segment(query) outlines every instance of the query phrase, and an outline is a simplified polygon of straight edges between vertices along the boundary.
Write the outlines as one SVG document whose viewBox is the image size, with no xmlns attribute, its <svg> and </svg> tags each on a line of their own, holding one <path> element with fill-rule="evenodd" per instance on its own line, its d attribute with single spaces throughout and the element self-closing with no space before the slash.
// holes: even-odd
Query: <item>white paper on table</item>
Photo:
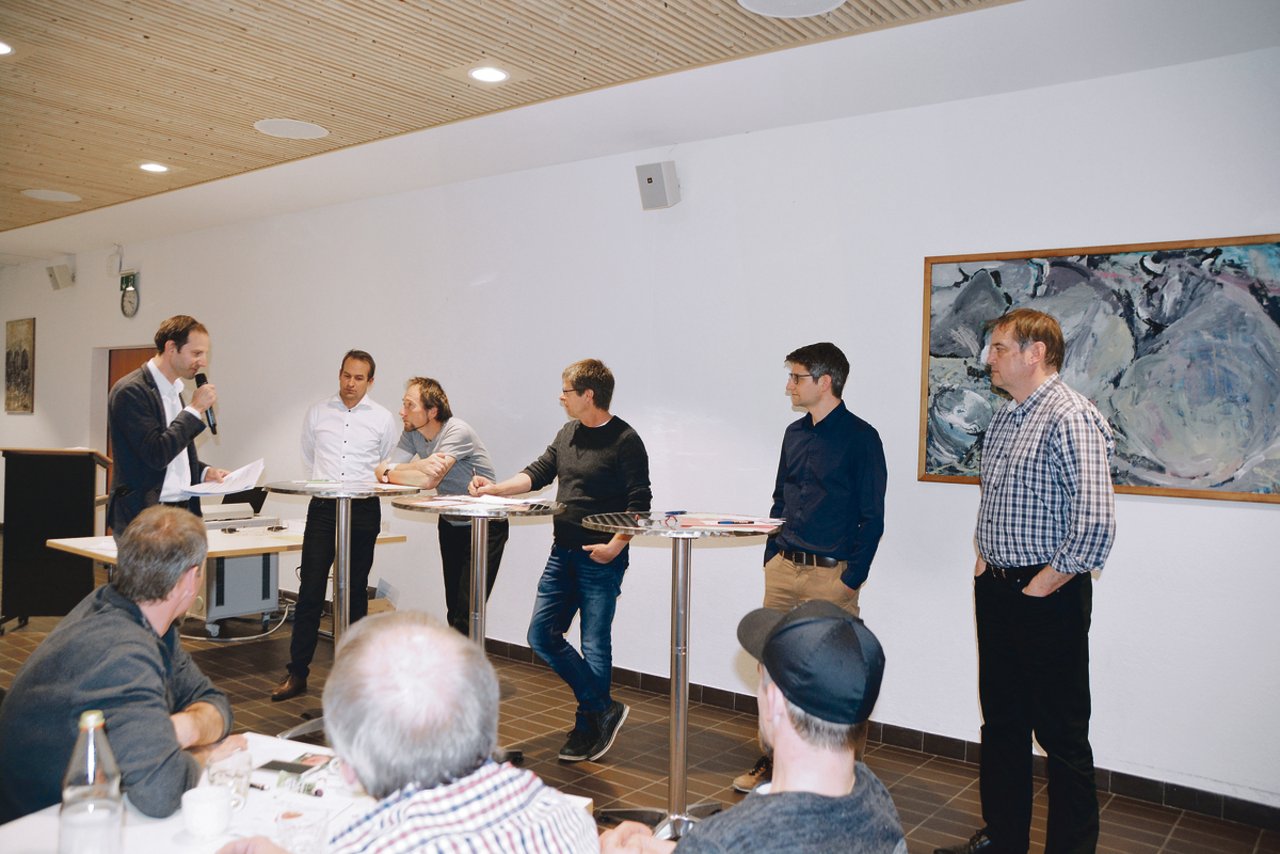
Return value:
<svg viewBox="0 0 1280 854">
<path fill-rule="evenodd" d="M 221 483 L 215 482 L 208 482 L 184 488 L 184 493 L 191 495 L 220 495 L 247 490 L 255 487 L 264 470 L 264 460 L 261 458 L 253 462 L 233 471 L 226 476 Z"/>
</svg>

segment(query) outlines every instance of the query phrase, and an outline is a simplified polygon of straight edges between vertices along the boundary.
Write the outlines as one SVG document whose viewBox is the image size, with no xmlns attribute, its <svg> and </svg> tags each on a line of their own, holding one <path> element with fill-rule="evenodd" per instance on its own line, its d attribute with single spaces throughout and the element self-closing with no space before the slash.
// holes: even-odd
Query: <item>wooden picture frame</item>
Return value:
<svg viewBox="0 0 1280 854">
<path fill-rule="evenodd" d="M 35 334 L 35 318 L 6 321 L 5 403 L 5 411 L 9 413 L 30 414 L 34 412 Z"/>
<path fill-rule="evenodd" d="M 985 365 L 986 323 L 1015 307 L 1037 308 L 1056 317 L 1062 325 L 1067 348 L 1062 373 L 1067 384 L 1095 402 L 1114 430 L 1118 449 L 1111 463 L 1116 492 L 1168 496 L 1280 503 L 1280 233 L 1246 237 L 926 258 L 918 480 L 976 484 L 983 435 L 993 413 L 1006 399 L 991 388 Z"/>
</svg>

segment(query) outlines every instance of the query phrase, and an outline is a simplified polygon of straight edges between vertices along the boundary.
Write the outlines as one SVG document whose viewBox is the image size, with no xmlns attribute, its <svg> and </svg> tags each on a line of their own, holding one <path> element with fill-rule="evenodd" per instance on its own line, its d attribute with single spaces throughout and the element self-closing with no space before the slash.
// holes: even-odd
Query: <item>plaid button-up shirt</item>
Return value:
<svg viewBox="0 0 1280 854">
<path fill-rule="evenodd" d="M 989 564 L 1005 567 L 1046 564 L 1063 573 L 1080 573 L 1101 569 L 1112 546 L 1115 529 L 1114 496 L 1108 460 L 1116 446 L 1107 422 L 1090 401 L 1064 384 L 1056 372 L 1020 404 L 1008 403 L 997 412 L 987 429 L 981 456 L 981 497 L 976 532 L 978 551 Z"/>
<path fill-rule="evenodd" d="M 461 854 L 570 854 L 599 851 L 595 822 L 587 812 L 544 784 L 533 772 L 489 761 L 463 779 L 425 790 L 410 786 L 380 801 L 377 806 L 331 840 L 328 850 L 334 854 L 398 854 L 417 852 Z"/>
</svg>

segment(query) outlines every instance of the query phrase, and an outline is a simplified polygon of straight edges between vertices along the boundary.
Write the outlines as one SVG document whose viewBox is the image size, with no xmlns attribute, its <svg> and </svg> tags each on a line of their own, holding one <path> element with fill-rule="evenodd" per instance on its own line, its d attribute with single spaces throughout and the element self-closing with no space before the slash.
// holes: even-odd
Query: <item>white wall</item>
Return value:
<svg viewBox="0 0 1280 854">
<path fill-rule="evenodd" d="M 1231 236 L 1280 231 L 1280 173 L 1273 154 L 1280 135 L 1280 49 L 1161 70 L 578 162 L 129 245 L 125 264 L 141 268 L 142 310 L 136 320 L 121 319 L 103 253 L 81 253 L 76 287 L 51 293 L 41 264 L 0 270 L 3 318 L 37 316 L 37 414 L 0 418 L 0 445 L 86 445 L 92 347 L 146 343 L 161 318 L 182 311 L 199 317 L 212 331 L 221 436 L 200 440 L 203 459 L 228 467 L 265 455 L 268 481 L 300 476 L 296 433 L 306 405 L 333 390 L 341 352 L 366 347 L 379 359 L 374 398 L 394 407 L 404 378 L 421 372 L 441 379 L 459 415 L 478 427 L 504 476 L 532 460 L 559 427 L 559 371 L 576 357 L 603 357 L 620 380 L 613 410 L 636 426 L 650 450 L 656 508 L 767 511 L 782 429 L 794 416 L 783 398 L 784 353 L 811 340 L 836 340 L 854 363 L 845 399 L 882 432 L 890 469 L 886 534 L 863 597 L 864 615 L 886 645 L 889 665 L 876 719 L 977 741 L 976 664 L 969 575 L 976 487 L 916 482 L 923 257 L 928 255 Z M 1273 603 L 1280 598 L 1276 505 L 1120 496 L 1118 543 L 1097 590 L 1093 637 L 1097 764 L 1280 806 L 1280 744 L 1271 736 L 1280 690 Z M 762 598 L 759 543 L 696 547 L 694 563 L 692 679 L 749 692 L 751 667 L 733 639 L 736 620 Z M 614 628 L 617 665 L 665 675 L 668 658 L 669 553 L 663 543 L 637 543 Z M 409 544 L 381 549 L 375 568 L 400 605 L 443 613 L 435 536 L 429 517 L 388 511 L 389 526 L 410 536 Z M 517 524 L 490 606 L 490 635 L 522 644 L 537 577 L 551 536 L 547 523 Z M 631 167 L 658 159 L 676 160 L 685 201 L 667 212 L 640 211 Z M 268 510 L 300 516 L 302 503 L 273 497 Z"/>
</svg>

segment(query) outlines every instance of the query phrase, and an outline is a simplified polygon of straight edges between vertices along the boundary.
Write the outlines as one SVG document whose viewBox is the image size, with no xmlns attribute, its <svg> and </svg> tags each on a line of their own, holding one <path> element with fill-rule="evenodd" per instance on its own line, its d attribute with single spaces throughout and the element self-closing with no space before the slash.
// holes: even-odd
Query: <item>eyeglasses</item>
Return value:
<svg viewBox="0 0 1280 854">
<path fill-rule="evenodd" d="M 573 388 L 562 388 L 562 393 L 567 394 L 582 394 Z"/>
<path fill-rule="evenodd" d="M 806 378 L 812 377 L 812 374 L 804 374 L 788 373 L 789 383 L 798 383 L 801 379 Z"/>
</svg>

